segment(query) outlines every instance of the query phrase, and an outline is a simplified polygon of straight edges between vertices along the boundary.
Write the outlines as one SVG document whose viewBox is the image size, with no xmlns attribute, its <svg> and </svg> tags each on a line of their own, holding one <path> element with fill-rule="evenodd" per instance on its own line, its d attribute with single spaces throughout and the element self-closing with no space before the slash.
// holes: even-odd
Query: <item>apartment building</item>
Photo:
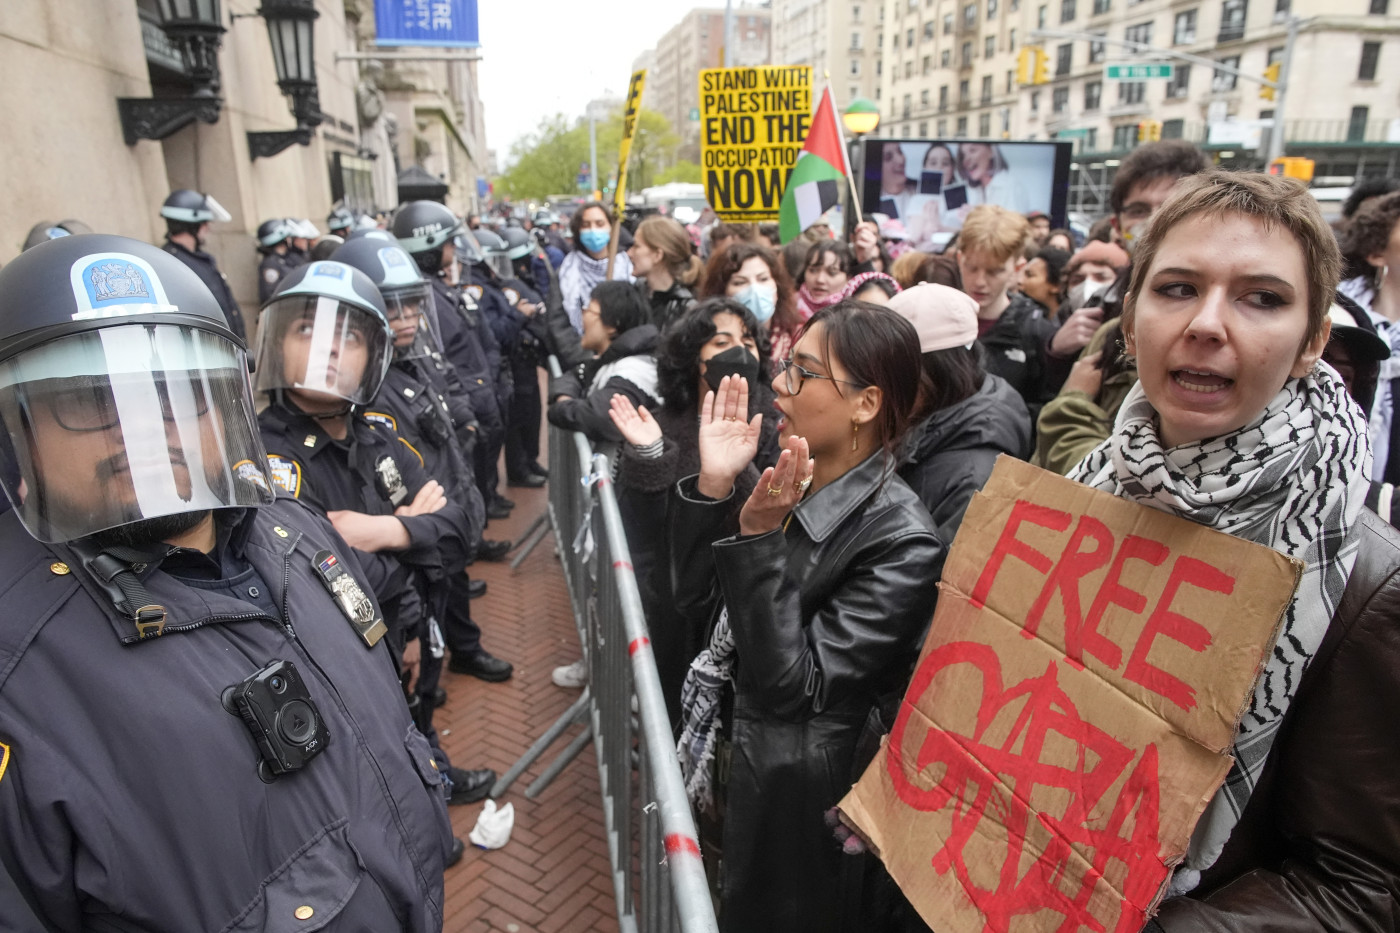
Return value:
<svg viewBox="0 0 1400 933">
<path fill-rule="evenodd" d="M 836 106 L 842 108 L 855 98 L 876 99 L 881 93 L 884 0 L 772 0 L 772 61 L 776 64 L 812 66 L 815 84 L 819 89 L 828 74 Z"/>
<path fill-rule="evenodd" d="M 723 66 L 724 60 L 724 8 L 693 9 L 660 39 L 655 49 L 646 51 L 634 61 L 634 70 L 645 67 L 648 71 L 643 105 L 663 114 L 681 138 L 680 158 L 699 161 L 698 73 L 703 69 Z M 770 11 L 767 7 L 735 5 L 732 12 L 732 47 L 729 58 L 733 67 L 763 65 L 780 59 L 770 59 Z"/>
<path fill-rule="evenodd" d="M 879 93 L 882 117 L 880 134 L 917 137 L 1025 138 L 1016 73 L 1016 52 L 1033 22 L 1028 5 L 1035 0 L 884 0 L 885 41 L 882 46 L 883 67 Z"/>
</svg>

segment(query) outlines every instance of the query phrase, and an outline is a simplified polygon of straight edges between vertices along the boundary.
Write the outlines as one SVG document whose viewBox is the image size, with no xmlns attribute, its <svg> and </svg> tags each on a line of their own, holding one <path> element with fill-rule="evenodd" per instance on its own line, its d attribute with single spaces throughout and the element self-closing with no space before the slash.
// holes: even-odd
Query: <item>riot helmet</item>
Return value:
<svg viewBox="0 0 1400 933">
<path fill-rule="evenodd" d="M 72 235 L 89 234 L 93 232 L 88 226 L 80 221 L 70 219 L 56 223 L 48 221 L 41 221 L 33 226 L 26 237 L 22 250 L 27 250 L 49 240 Z"/>
<path fill-rule="evenodd" d="M 342 206 L 334 209 L 327 217 L 328 232 L 342 236 L 354 226 L 354 218 L 351 212 L 346 208 Z"/>
<path fill-rule="evenodd" d="M 168 221 L 197 225 L 209 222 L 228 222 L 233 218 L 212 196 L 188 189 L 178 189 L 170 194 L 161 207 L 160 215 Z"/>
<path fill-rule="evenodd" d="M 255 388 L 277 395 L 284 393 L 319 403 L 331 396 L 348 403 L 345 409 L 370 402 L 377 392 L 390 366 L 392 336 L 383 300 L 371 279 L 358 269 L 328 259 L 300 266 L 284 277 L 273 296 L 263 308 L 260 320 Z"/>
<path fill-rule="evenodd" d="M 432 201 L 421 200 L 404 203 L 396 212 L 391 225 L 391 231 L 406 251 L 413 256 L 420 268 L 429 275 L 436 274 L 444 266 L 444 246 L 449 245 L 461 226 L 461 220 L 445 205 Z"/>
<path fill-rule="evenodd" d="M 402 359 L 425 356 L 437 347 L 435 320 L 431 282 L 425 278 L 412 258 L 392 237 L 384 233 L 384 239 L 369 236 L 351 240 L 335 252 L 332 259 L 353 267 L 366 274 L 379 290 L 393 335 L 395 359 Z"/>
<path fill-rule="evenodd" d="M 0 272 L 0 482 L 25 528 L 41 542 L 64 542 L 135 523 L 221 508 L 263 505 L 274 499 L 256 419 L 245 351 L 211 292 L 182 261 L 148 244 L 120 236 L 89 234 L 58 238 L 33 247 Z"/>
<path fill-rule="evenodd" d="M 277 218 L 264 221 L 260 224 L 256 232 L 257 243 L 259 252 L 266 253 L 273 251 L 275 247 L 291 238 L 292 232 L 286 220 Z"/>
<path fill-rule="evenodd" d="M 312 261 L 329 259 L 336 249 L 346 241 L 338 235 L 328 233 L 318 239 L 310 251 L 309 258 Z"/>
<path fill-rule="evenodd" d="M 482 262 L 484 258 L 484 251 L 478 238 L 478 234 L 482 232 L 490 232 L 482 229 L 472 230 L 463 227 L 454 238 L 454 249 L 456 258 L 467 265 L 471 265 Z"/>
<path fill-rule="evenodd" d="M 506 241 L 498 234 L 490 230 L 481 230 L 476 232 L 476 237 L 480 244 L 483 254 L 482 263 L 488 268 L 499 278 L 511 278 L 513 274 L 508 256 L 508 249 Z"/>
</svg>

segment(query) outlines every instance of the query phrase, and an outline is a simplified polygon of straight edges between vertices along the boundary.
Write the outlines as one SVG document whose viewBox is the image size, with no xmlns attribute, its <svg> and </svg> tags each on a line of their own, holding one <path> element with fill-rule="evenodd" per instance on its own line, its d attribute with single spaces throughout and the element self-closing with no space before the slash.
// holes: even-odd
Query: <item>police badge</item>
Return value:
<svg viewBox="0 0 1400 933">
<path fill-rule="evenodd" d="M 312 564 L 328 591 L 352 626 L 369 647 L 374 647 L 387 632 L 384 621 L 377 614 L 374 604 L 351 574 L 344 569 L 330 550 L 320 550 L 312 557 Z"/>
<path fill-rule="evenodd" d="M 408 492 L 396 463 L 391 456 L 386 454 L 375 463 L 375 470 L 380 493 L 396 507 L 404 503 L 408 498 Z"/>
</svg>

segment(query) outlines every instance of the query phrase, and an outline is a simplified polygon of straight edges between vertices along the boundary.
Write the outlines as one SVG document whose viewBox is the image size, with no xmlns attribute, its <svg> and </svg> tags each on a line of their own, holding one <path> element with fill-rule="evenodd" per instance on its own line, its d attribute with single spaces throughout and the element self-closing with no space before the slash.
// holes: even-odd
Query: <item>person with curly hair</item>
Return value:
<svg viewBox="0 0 1400 933">
<path fill-rule="evenodd" d="M 619 504 L 653 644 L 664 695 L 673 720 L 678 716 L 680 689 L 690 662 L 702 649 L 705 618 L 687 619 L 672 600 L 666 529 L 669 492 L 678 480 L 699 471 L 699 415 L 701 399 L 727 375 L 738 375 L 749 383 L 749 416 L 767 412 L 756 456 L 737 481 L 741 493 L 747 497 L 763 468 L 777 461 L 779 453 L 766 343 L 760 323 L 748 308 L 732 299 L 712 297 L 681 316 L 665 334 L 657 354 L 657 388 L 665 402 L 654 411 L 615 395 L 610 416 L 625 440 L 620 452 L 617 488 Z"/>
<path fill-rule="evenodd" d="M 770 359 L 776 361 L 785 357 L 803 320 L 796 304 L 793 284 L 784 265 L 772 251 L 755 243 L 740 242 L 730 244 L 723 252 L 713 255 L 707 264 L 700 283 L 699 294 L 701 299 L 724 297 L 731 298 L 750 310 L 765 329 L 770 349 Z"/>
</svg>

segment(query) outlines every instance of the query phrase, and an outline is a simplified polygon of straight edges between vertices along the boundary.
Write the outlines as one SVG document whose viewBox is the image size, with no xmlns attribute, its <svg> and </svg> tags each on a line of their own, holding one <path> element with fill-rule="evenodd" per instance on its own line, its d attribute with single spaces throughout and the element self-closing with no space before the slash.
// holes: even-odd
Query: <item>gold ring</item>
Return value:
<svg viewBox="0 0 1400 933">
<path fill-rule="evenodd" d="M 797 485 L 800 492 L 804 492 L 809 488 L 813 480 L 810 476 L 800 481 Z"/>
<path fill-rule="evenodd" d="M 767 488 L 767 495 L 776 497 L 781 494 L 784 487 L 781 485 L 775 488 L 770 483 Z"/>
<path fill-rule="evenodd" d="M 725 420 L 731 422 L 735 422 L 739 420 L 736 416 L 726 416 Z"/>
</svg>

